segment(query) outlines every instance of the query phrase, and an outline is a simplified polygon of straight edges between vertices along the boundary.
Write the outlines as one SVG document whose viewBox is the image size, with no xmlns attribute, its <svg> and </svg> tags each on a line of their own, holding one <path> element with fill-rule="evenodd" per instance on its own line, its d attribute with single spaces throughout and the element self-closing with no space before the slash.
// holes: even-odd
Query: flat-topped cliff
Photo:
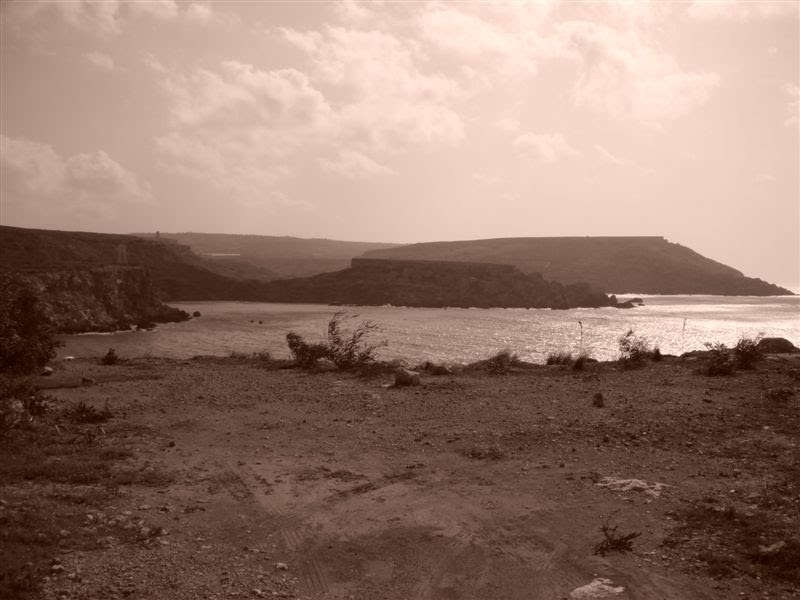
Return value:
<svg viewBox="0 0 800 600">
<path fill-rule="evenodd" d="M 584 284 L 567 285 L 546 281 L 537 274 L 529 275 L 510 265 L 445 261 L 386 260 L 379 259 L 354 258 L 349 269 L 306 278 L 285 280 L 265 284 L 265 297 L 271 301 L 282 302 L 322 302 L 334 304 L 379 305 L 387 304 L 416 307 L 458 307 L 559 308 L 613 306 L 616 301 Z"/>
<path fill-rule="evenodd" d="M 707 258 L 688 248 L 659 237 L 537 237 L 533 238 L 505 238 L 463 241 L 419 243 L 392 248 L 371 250 L 364 257 L 393 259 L 463 261 L 497 263 L 513 265 L 526 273 L 539 273 L 546 279 L 567 284 L 585 282 L 595 289 L 618 293 L 750 295 L 791 295 L 790 291 L 759 279 L 747 277 L 735 269 Z"/>
</svg>

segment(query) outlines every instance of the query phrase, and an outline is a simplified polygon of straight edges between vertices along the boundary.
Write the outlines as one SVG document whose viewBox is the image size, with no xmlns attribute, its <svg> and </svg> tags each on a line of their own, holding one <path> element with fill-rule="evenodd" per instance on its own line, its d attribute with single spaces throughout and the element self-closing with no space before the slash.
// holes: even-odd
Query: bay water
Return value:
<svg viewBox="0 0 800 600">
<path fill-rule="evenodd" d="M 277 358 L 290 357 L 284 336 L 293 330 L 310 342 L 323 340 L 329 318 L 339 311 L 348 314 L 343 326 L 351 328 L 368 319 L 380 327 L 367 339 L 386 343 L 379 348 L 379 357 L 386 359 L 400 358 L 412 364 L 428 360 L 449 363 L 466 363 L 482 359 L 508 348 L 525 360 L 542 363 L 550 352 L 584 350 L 599 360 L 617 359 L 619 338 L 630 328 L 669 355 L 703 348 L 705 342 L 721 342 L 731 346 L 742 336 L 784 337 L 800 347 L 800 296 L 767 297 L 675 296 L 641 296 L 645 305 L 630 309 L 609 308 L 560 310 L 540 309 L 481 309 L 381 307 L 338 307 L 323 305 L 232 302 L 200 302 L 170 303 L 190 313 L 200 310 L 201 316 L 186 322 L 162 324 L 153 330 L 61 336 L 65 344 L 58 356 L 91 357 L 103 355 L 112 346 L 121 357 L 154 356 L 185 359 L 198 355 L 228 356 L 233 352 L 251 353 L 265 351 Z"/>
</svg>

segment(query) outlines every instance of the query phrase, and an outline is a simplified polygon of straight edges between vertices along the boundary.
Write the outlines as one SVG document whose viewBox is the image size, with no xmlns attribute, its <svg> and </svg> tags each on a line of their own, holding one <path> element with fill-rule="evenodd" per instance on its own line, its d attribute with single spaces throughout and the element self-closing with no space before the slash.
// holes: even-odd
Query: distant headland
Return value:
<svg viewBox="0 0 800 600">
<path fill-rule="evenodd" d="M 50 311 L 55 325 L 62 331 L 114 330 L 138 323 L 187 318 L 163 305 L 163 301 L 230 300 L 364 305 L 557 308 L 621 306 L 609 291 L 661 294 L 791 295 L 791 291 L 744 274 L 659 237 L 513 238 L 459 242 L 437 242 L 403 246 L 260 236 L 201 234 L 175 234 L 186 246 L 169 235 L 127 235 L 28 229 L 0 226 L 0 272 L 15 274 L 34 287 Z M 304 276 L 290 276 L 299 270 Z"/>
</svg>

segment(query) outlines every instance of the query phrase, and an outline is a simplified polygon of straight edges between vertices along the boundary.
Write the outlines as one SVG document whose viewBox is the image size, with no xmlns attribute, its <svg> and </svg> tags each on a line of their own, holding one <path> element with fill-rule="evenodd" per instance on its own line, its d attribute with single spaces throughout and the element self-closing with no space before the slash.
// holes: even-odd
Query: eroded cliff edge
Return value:
<svg viewBox="0 0 800 600">
<path fill-rule="evenodd" d="M 19 271 L 6 276 L 29 288 L 35 293 L 44 314 L 55 330 L 60 333 L 80 333 L 92 331 L 115 331 L 134 327 L 145 328 L 152 327 L 154 323 L 181 321 L 190 318 L 186 312 L 163 304 L 158 297 L 147 269 L 142 266 L 103 266 L 99 267 L 25 271 Z"/>
</svg>

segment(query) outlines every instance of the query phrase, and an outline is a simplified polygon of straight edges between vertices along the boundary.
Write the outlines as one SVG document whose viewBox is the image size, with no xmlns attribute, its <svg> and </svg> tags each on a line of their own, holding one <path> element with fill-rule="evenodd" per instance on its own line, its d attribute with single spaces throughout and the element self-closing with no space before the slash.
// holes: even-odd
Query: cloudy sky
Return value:
<svg viewBox="0 0 800 600">
<path fill-rule="evenodd" d="M 798 194 L 798 2 L 607 3 L 547 2 L 530 3 L 178 2 L 154 2 L 3 2 L 1 67 L 2 225 L 117 232 L 201 231 L 402 242 L 517 236 L 602 235 L 661 235 L 753 275 L 800 290 Z"/>
</svg>

